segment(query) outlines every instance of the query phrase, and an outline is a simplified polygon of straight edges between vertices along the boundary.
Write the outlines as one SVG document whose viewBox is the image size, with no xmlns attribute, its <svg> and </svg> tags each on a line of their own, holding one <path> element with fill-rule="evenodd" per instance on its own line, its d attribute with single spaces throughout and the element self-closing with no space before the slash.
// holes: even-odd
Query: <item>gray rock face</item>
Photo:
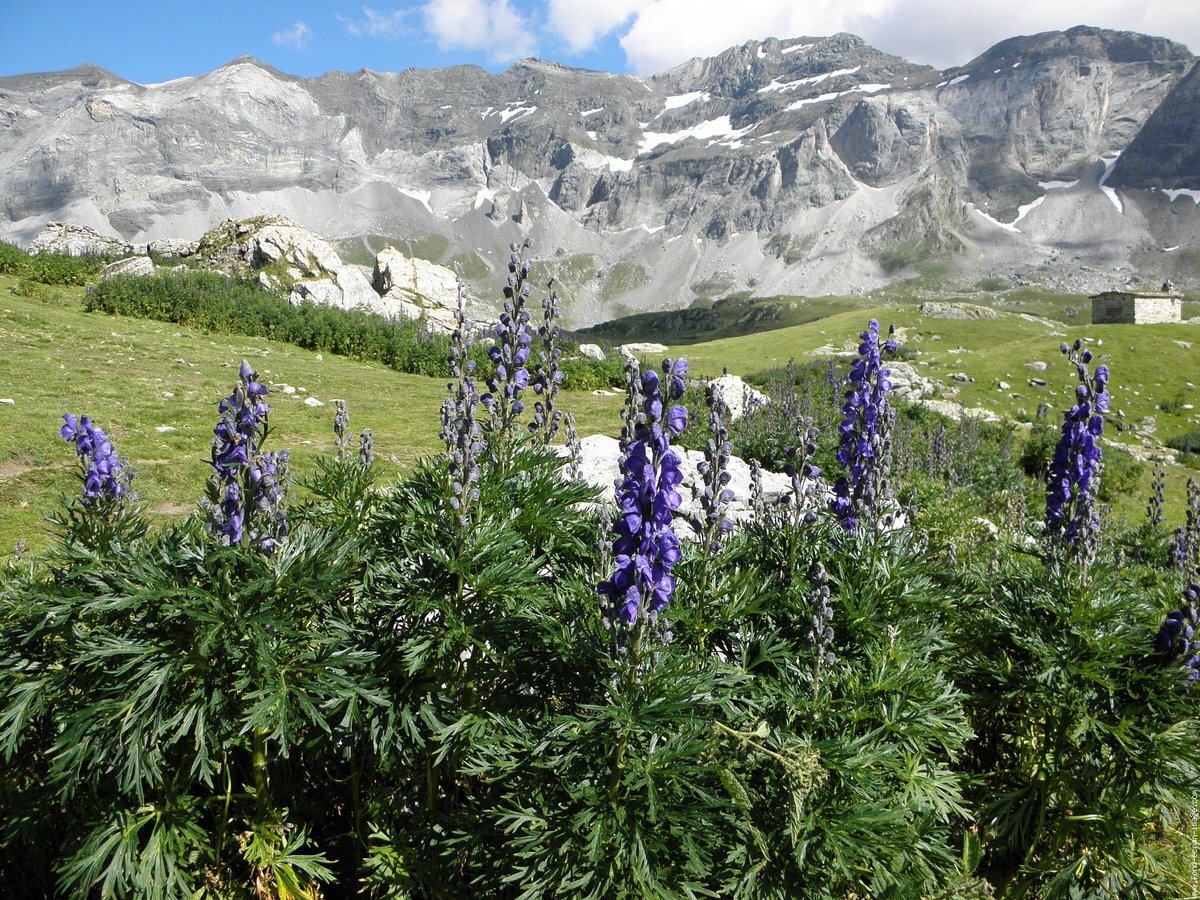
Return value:
<svg viewBox="0 0 1200 900">
<path fill-rule="evenodd" d="M 30 254 L 49 253 L 65 254 L 71 256 L 99 255 L 116 256 L 132 252 L 132 245 L 103 235 L 88 226 L 59 222 L 49 222 L 32 241 L 27 249 Z"/>
<path fill-rule="evenodd" d="M 490 250 L 528 234 L 556 272 L 571 326 L 588 325 L 621 311 L 687 307 L 696 299 L 749 290 L 760 295 L 859 292 L 888 283 L 934 257 L 967 283 L 1000 270 L 1056 279 L 1060 288 L 1091 292 L 1107 287 L 1114 269 L 1158 277 L 1159 260 L 1144 249 L 1200 241 L 1200 212 L 1132 187 L 1197 188 L 1194 150 L 1195 58 L 1179 43 L 1127 33 L 1075 28 L 1005 41 L 963 66 L 942 73 L 878 51 L 851 35 L 754 41 L 649 78 L 584 71 L 537 60 L 523 60 L 498 76 L 470 66 L 428 71 L 334 73 L 302 80 L 245 57 L 204 75 L 149 87 L 90 66 L 61 73 L 0 78 L 0 237 L 27 244 L 50 220 L 75 222 L 131 243 L 191 240 L 200 227 L 272 212 L 327 238 L 374 234 L 435 247 L 426 254 L 482 284 L 503 270 L 504 254 Z M 358 279 L 335 277 L 346 303 L 365 300 Z M 306 259 L 288 260 L 304 281 L 320 280 Z M 269 241 L 249 264 L 260 269 L 272 263 Z"/>
<path fill-rule="evenodd" d="M 99 273 L 99 280 L 104 281 L 116 276 L 148 277 L 154 275 L 155 269 L 152 261 L 147 256 L 137 256 L 119 260 L 105 266 Z"/>
<path fill-rule="evenodd" d="M 1185 78 L 1176 85 L 1150 117 L 1118 160 L 1108 183 L 1134 188 L 1200 189 L 1200 63 L 1196 63 Z"/>
<path fill-rule="evenodd" d="M 385 309 L 410 319 L 423 318 L 433 331 L 450 334 L 455 328 L 458 302 L 458 277 L 453 271 L 425 260 L 406 257 L 395 249 L 389 247 L 378 253 L 370 284 L 381 297 Z"/>
</svg>

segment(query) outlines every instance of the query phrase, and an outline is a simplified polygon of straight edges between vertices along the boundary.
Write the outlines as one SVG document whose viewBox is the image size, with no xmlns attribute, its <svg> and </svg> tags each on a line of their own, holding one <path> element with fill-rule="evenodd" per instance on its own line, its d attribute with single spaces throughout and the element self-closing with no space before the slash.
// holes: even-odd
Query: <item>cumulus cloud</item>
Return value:
<svg viewBox="0 0 1200 900">
<path fill-rule="evenodd" d="M 546 0 L 547 26 L 573 52 L 581 52 L 608 35 L 616 35 L 631 67 L 645 75 L 661 71 L 693 57 L 711 55 L 751 39 L 823 36 L 843 31 L 858 34 L 874 46 L 916 61 L 943 67 L 964 63 L 996 42 L 1015 35 L 1062 29 L 1081 24 L 1162 35 L 1200 49 L 1200 5 L 1193 0 L 1090 0 L 1084 8 L 1075 0 L 863 0 L 851 4 L 840 0 L 618 0 L 586 4 L 571 0 Z"/>
<path fill-rule="evenodd" d="M 532 55 L 536 52 L 535 28 L 506 0 L 429 0 L 421 8 L 426 28 L 441 50 L 462 49 L 484 51 L 494 62 L 505 62 Z"/>
<path fill-rule="evenodd" d="M 581 52 L 590 48 L 597 39 L 622 25 L 633 15 L 649 5 L 645 0 L 610 0 L 594 3 L 581 3 L 576 0 L 548 0 L 548 28 L 562 38 L 572 52 Z"/>
<path fill-rule="evenodd" d="M 413 10 L 403 8 L 380 11 L 365 5 L 362 9 L 362 18 L 355 20 L 340 15 L 336 16 L 349 35 L 357 37 L 396 37 L 407 32 L 404 20 Z"/>
<path fill-rule="evenodd" d="M 272 33 L 272 40 L 275 45 L 289 47 L 295 50 L 304 50 L 310 43 L 313 33 L 304 21 L 297 21 L 290 28 Z"/>
</svg>

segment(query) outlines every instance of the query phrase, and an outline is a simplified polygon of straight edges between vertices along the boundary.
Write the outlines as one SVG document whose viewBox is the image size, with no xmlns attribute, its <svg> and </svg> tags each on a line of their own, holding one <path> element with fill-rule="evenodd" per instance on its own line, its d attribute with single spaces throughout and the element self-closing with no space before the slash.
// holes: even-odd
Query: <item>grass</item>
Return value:
<svg viewBox="0 0 1200 900">
<path fill-rule="evenodd" d="M 785 365 L 789 359 L 805 360 L 855 352 L 856 337 L 871 316 L 904 329 L 903 345 L 917 354 L 909 361 L 919 373 L 947 386 L 941 397 L 972 407 L 983 407 L 1018 422 L 1031 422 L 1040 402 L 1050 405 L 1054 422 L 1072 401 L 1076 380 L 1056 348 L 1062 340 L 1088 339 L 1098 361 L 1106 361 L 1112 371 L 1113 413 L 1109 420 L 1133 424 L 1154 415 L 1158 441 L 1200 426 L 1200 371 L 1195 348 L 1200 346 L 1200 325 L 1094 326 L 1064 327 L 1061 323 L 1008 313 L 994 320 L 939 320 L 920 315 L 914 305 L 901 305 L 841 312 L 815 322 L 753 334 L 697 343 L 676 343 L 672 354 L 687 356 L 693 374 L 717 376 L 726 365 L 735 373 L 747 374 Z M 1168 467 L 1168 514 L 1182 518 L 1185 480 L 1196 471 L 1182 466 Z M 1121 500 L 1117 513 L 1133 518 L 1141 512 L 1152 474 L 1146 465 L 1139 495 Z M 1109 434 L 1119 442 L 1138 443 L 1131 430 L 1115 433 L 1110 426 Z M 961 384 L 949 377 L 960 372 L 975 380 Z M 1027 368 L 1027 362 L 1046 362 L 1045 372 Z M 1031 377 L 1046 381 L 1046 387 L 1030 386 Z M 1011 386 L 1007 391 L 997 389 L 1001 379 Z"/>
<path fill-rule="evenodd" d="M 348 401 L 354 428 L 373 427 L 380 458 L 401 469 L 438 448 L 438 408 L 446 386 L 439 380 L 398 374 L 384 368 L 259 340 L 213 335 L 161 323 L 88 314 L 81 310 L 82 289 L 45 287 L 29 298 L 11 293 L 17 279 L 0 276 L 0 339 L 9 351 L 0 361 L 0 382 L 16 404 L 0 406 L 0 553 L 36 527 L 59 494 L 73 490 L 72 459 L 56 433 L 63 411 L 87 413 L 108 430 L 139 471 L 138 489 L 152 512 L 176 515 L 201 494 L 216 402 L 231 389 L 239 360 L 246 356 L 269 383 L 289 383 L 328 403 L 319 410 L 303 405 L 305 394 L 273 394 L 276 447 L 293 447 L 300 472 L 308 458 L 331 447 L 332 398 Z M 1071 400 L 1074 378 L 1056 350 L 1060 340 L 1084 337 L 1113 371 L 1114 407 L 1130 425 L 1154 415 L 1159 441 L 1200 428 L 1200 370 L 1193 351 L 1175 342 L 1200 343 L 1200 325 L 1069 326 L 1024 312 L 1042 307 L 1060 313 L 1079 299 L 1021 289 L 991 296 L 989 305 L 1010 309 L 994 320 L 944 320 L 920 315 L 915 303 L 875 305 L 867 298 L 728 299 L 687 310 L 634 317 L 597 332 L 610 339 L 666 339 L 674 354 L 688 357 L 694 374 L 753 373 L 800 360 L 854 352 L 855 337 L 871 316 L 901 327 L 915 370 L 945 386 L 942 397 L 972 407 L 984 407 L 1020 423 L 1031 421 L 1040 402 L 1061 411 Z M 576 412 L 580 433 L 617 433 L 620 398 L 568 393 L 565 404 Z M 1181 517 L 1187 467 L 1168 467 L 1168 514 Z M 1147 465 L 1138 495 L 1121 500 L 1120 514 L 1139 515 L 1151 474 Z M 590 256 L 558 260 L 572 275 L 591 266 Z M 1118 441 L 1136 442 L 1133 432 L 1109 430 Z M 961 371 L 975 381 L 960 384 L 949 376 Z M 1036 360 L 1048 364 L 1044 372 L 1025 367 Z M 1047 381 L 1045 388 L 1030 385 L 1031 377 Z"/>
<path fill-rule="evenodd" d="M 183 515 L 203 494 L 217 402 L 232 390 L 241 358 L 248 358 L 266 384 L 289 384 L 308 393 L 272 393 L 270 448 L 292 448 L 296 472 L 312 471 L 311 457 L 332 449 L 333 398 L 349 403 L 352 430 L 372 427 L 380 463 L 399 472 L 440 448 L 438 415 L 446 384 L 439 379 L 399 374 L 382 366 L 309 352 L 289 345 L 229 335 L 213 335 L 165 323 L 83 312 L 80 288 L 48 288 L 38 299 L 19 297 L 9 291 L 17 279 L 0 275 L 0 386 L 0 395 L 15 404 L 0 404 L 0 556 L 7 555 L 20 537 L 32 548 L 45 545 L 44 516 L 55 509 L 58 497 L 77 490 L 72 449 L 57 436 L 63 411 L 89 415 L 106 430 L 137 471 L 135 486 L 148 510 L 156 516 Z M 575 413 L 580 433 L 619 433 L 621 398 L 567 391 L 559 402 Z M 326 403 L 321 409 L 305 406 L 306 395 Z"/>
</svg>

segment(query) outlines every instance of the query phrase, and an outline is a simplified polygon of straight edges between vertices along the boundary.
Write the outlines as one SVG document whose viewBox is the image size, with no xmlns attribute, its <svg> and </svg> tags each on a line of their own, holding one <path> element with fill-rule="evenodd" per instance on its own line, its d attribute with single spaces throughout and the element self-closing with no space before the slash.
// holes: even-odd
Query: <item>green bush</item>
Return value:
<svg viewBox="0 0 1200 900">
<path fill-rule="evenodd" d="M 210 332 L 248 335 L 288 343 L 307 349 L 378 362 L 398 371 L 426 376 L 449 377 L 449 337 L 425 333 L 420 321 L 391 318 L 366 310 L 337 308 L 308 302 L 294 305 L 247 278 L 237 278 L 210 272 L 190 272 L 148 277 L 115 277 L 93 287 L 84 299 L 87 311 L 139 317 L 186 325 Z M 592 389 L 623 384 L 620 366 L 612 361 L 572 360 L 563 363 L 564 388 Z M 478 364 L 486 361 L 481 345 L 472 353 Z"/>
<path fill-rule="evenodd" d="M 64 254 L 42 253 L 32 257 L 16 246 L 0 241 L 0 274 L 13 275 L 46 285 L 59 285 L 82 286 L 90 282 L 108 262 L 113 261 L 109 257 L 93 255 L 71 256 Z"/>
</svg>

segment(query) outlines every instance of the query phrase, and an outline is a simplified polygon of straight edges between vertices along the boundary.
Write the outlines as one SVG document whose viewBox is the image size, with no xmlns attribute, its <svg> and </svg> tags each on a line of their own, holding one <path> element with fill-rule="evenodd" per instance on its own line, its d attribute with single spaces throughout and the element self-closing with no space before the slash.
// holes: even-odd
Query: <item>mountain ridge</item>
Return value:
<svg viewBox="0 0 1200 900">
<path fill-rule="evenodd" d="M 472 66 L 380 73 L 365 69 L 301 79 L 244 56 L 206 74 L 142 86 L 95 67 L 0 78 L 0 236 L 25 243 L 49 220 L 77 221 L 129 241 L 194 237 L 224 218 L 278 212 L 329 238 L 375 233 L 416 241 L 437 233 L 446 239 L 445 261 L 471 253 L 494 271 L 503 261 L 487 249 L 531 233 L 571 291 L 576 326 L 639 310 L 677 308 L 714 293 L 855 293 L 928 270 L 966 281 L 992 273 L 1090 291 L 1127 278 L 1200 275 L 1200 259 L 1161 250 L 1200 243 L 1200 217 L 1166 192 L 1200 190 L 1186 152 L 1174 163 L 1160 140 L 1134 141 L 1169 97 L 1185 109 L 1196 56 L 1169 39 L 1083 27 L 1006 39 L 961 66 L 938 70 L 878 50 L 852 34 L 751 41 L 645 78 L 579 69 L 544 60 L 521 60 L 499 75 Z M 1118 156 L 1131 148 L 1158 180 L 1135 185 Z M 1154 128 L 1170 134 L 1182 128 L 1163 112 Z M 1189 131 L 1172 144 L 1186 151 Z"/>
</svg>

